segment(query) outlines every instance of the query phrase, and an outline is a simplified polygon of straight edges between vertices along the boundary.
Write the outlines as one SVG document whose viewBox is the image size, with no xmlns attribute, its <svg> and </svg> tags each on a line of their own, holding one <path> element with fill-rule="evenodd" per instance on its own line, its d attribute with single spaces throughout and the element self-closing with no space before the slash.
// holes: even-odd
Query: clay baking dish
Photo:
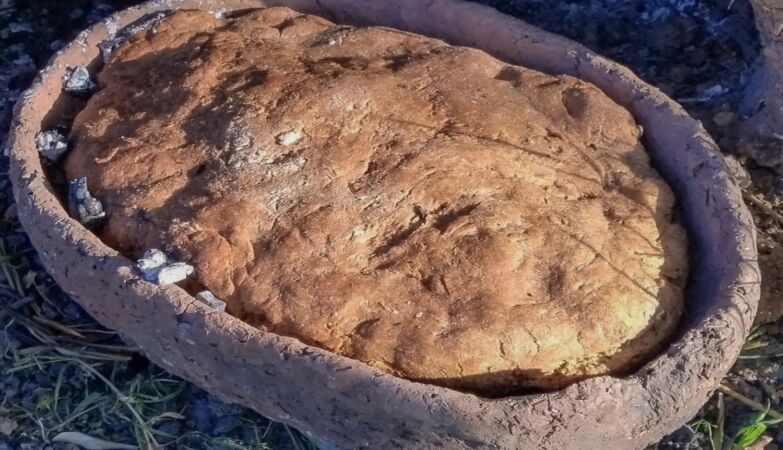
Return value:
<svg viewBox="0 0 783 450">
<path fill-rule="evenodd" d="M 346 448 L 442 448 L 633 449 L 655 442 L 693 416 L 734 362 L 751 325 L 760 293 L 754 228 L 738 187 L 726 172 L 718 148 L 697 121 L 689 117 L 679 105 L 633 75 L 628 69 L 598 56 L 583 47 L 485 7 L 458 0 L 156 0 L 117 14 L 83 33 L 55 57 L 18 104 L 10 139 L 11 177 L 22 223 L 50 273 L 92 316 L 140 348 L 153 361 L 230 402 L 243 404 L 270 418 L 295 427 L 323 443 Z M 626 378 L 598 377 L 582 381 L 556 392 L 491 399 L 397 378 L 357 362 L 285 337 L 255 329 L 227 314 L 212 311 L 175 285 L 161 287 L 142 281 L 132 268 L 132 262 L 107 246 L 68 215 L 47 178 L 36 149 L 35 134 L 67 116 L 69 106 L 62 93 L 62 78 L 67 66 L 99 66 L 98 44 L 121 28 L 155 12 L 181 8 L 198 8 L 218 12 L 283 4 L 301 12 L 321 15 L 338 23 L 389 26 L 481 49 L 504 61 L 555 74 L 567 74 L 592 82 L 631 112 L 645 131 L 645 144 L 657 166 L 677 192 L 691 243 L 691 275 L 686 296 L 686 313 L 674 342 L 663 354 Z"/>
</svg>

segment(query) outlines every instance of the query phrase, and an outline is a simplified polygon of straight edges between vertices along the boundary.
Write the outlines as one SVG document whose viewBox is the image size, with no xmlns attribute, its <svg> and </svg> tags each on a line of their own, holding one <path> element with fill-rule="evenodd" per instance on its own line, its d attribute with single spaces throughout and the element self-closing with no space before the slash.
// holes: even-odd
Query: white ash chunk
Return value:
<svg viewBox="0 0 783 450">
<path fill-rule="evenodd" d="M 194 272 L 193 266 L 180 262 L 173 262 L 161 251 L 157 249 L 149 249 L 136 263 L 136 267 L 146 281 L 153 282 L 159 285 L 163 285 L 176 283 L 185 279 Z"/>
<path fill-rule="evenodd" d="M 167 256 L 161 251 L 157 249 L 151 249 L 146 251 L 142 258 L 139 259 L 136 263 L 136 267 L 142 275 L 142 276 L 146 281 L 155 282 L 160 271 L 168 262 Z"/>
<path fill-rule="evenodd" d="M 160 285 L 173 284 L 184 280 L 194 272 L 194 267 L 188 264 L 180 262 L 176 262 L 163 266 L 158 272 L 156 282 Z"/>
<path fill-rule="evenodd" d="M 300 130 L 292 130 L 287 132 L 279 134 L 276 138 L 276 142 L 280 145 L 287 146 L 295 143 L 302 138 L 303 134 Z"/>
<path fill-rule="evenodd" d="M 86 68 L 81 66 L 75 67 L 68 67 L 63 78 L 64 83 L 63 88 L 65 92 L 76 94 L 90 94 L 95 90 L 96 84 L 90 79 L 90 74 Z"/>
<path fill-rule="evenodd" d="M 69 185 L 69 208 L 72 215 L 78 218 L 81 223 L 85 225 L 95 225 L 101 222 L 106 216 L 102 203 L 91 195 L 88 189 L 86 177 L 81 177 L 71 181 Z"/>
<path fill-rule="evenodd" d="M 40 132 L 36 136 L 36 144 L 38 152 L 40 153 L 47 162 L 52 163 L 59 161 L 69 148 L 65 137 L 58 130 L 48 130 Z"/>
<path fill-rule="evenodd" d="M 117 30 L 117 24 L 113 19 L 108 19 L 106 24 L 108 35 L 106 39 L 98 44 L 98 47 L 101 51 L 104 63 L 108 63 L 111 57 L 112 52 L 128 39 L 132 35 L 142 31 L 149 31 L 153 32 L 162 19 L 169 14 L 165 12 L 160 12 L 155 14 L 146 16 L 131 24 L 121 30 Z"/>
<path fill-rule="evenodd" d="M 195 298 L 210 307 L 221 312 L 224 312 L 226 307 L 226 303 L 218 298 L 210 291 L 202 291 L 197 294 Z"/>
<path fill-rule="evenodd" d="M 227 9 L 223 8 L 215 10 L 210 10 L 210 14 L 212 14 L 215 18 L 219 19 L 223 19 L 228 11 Z"/>
<path fill-rule="evenodd" d="M 8 25 L 7 30 L 10 34 L 33 33 L 33 28 L 31 24 L 26 22 L 13 22 Z"/>
</svg>

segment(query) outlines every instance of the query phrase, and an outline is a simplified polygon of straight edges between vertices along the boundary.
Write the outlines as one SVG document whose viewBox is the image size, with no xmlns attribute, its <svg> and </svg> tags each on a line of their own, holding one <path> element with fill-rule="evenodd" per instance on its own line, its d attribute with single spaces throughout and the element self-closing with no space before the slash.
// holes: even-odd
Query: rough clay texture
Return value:
<svg viewBox="0 0 783 450">
<path fill-rule="evenodd" d="M 680 316 L 687 264 L 684 231 L 673 219 L 674 195 L 650 165 L 631 115 L 591 84 L 566 76 L 555 77 L 501 62 L 480 51 L 390 29 L 337 26 L 321 18 L 277 7 L 248 11 L 224 20 L 202 11 L 174 12 L 150 30 L 135 34 L 115 50 L 99 77 L 101 88 L 75 120 L 71 134 L 72 151 L 65 164 L 68 179 L 87 177 L 93 193 L 106 204 L 109 222 L 100 234 L 109 245 L 135 257 L 149 248 L 166 247 L 197 267 L 197 281 L 228 303 L 228 311 L 247 322 L 362 361 L 396 375 L 494 395 L 523 387 L 554 388 L 588 375 L 630 372 L 671 334 Z"/>
<path fill-rule="evenodd" d="M 159 0 L 123 12 L 83 34 L 57 56 L 17 106 L 9 142 L 12 179 L 20 218 L 48 271 L 90 314 L 143 349 L 153 361 L 228 401 L 239 402 L 269 417 L 347 448 L 464 449 L 641 449 L 682 425 L 696 413 L 734 362 L 752 323 L 760 293 L 755 235 L 750 216 L 710 137 L 681 107 L 619 65 L 597 56 L 583 47 L 482 6 L 453 0 L 293 0 L 266 2 L 255 0 Z M 148 14 L 174 8 L 229 10 L 272 5 L 286 5 L 303 12 L 328 16 L 338 23 L 390 26 L 482 49 L 501 59 L 551 73 L 565 73 L 592 82 L 632 113 L 645 130 L 646 146 L 679 196 L 693 248 L 683 325 L 666 351 L 629 377 L 592 377 L 555 392 L 488 400 L 450 389 L 397 378 L 361 363 L 246 324 L 228 314 L 215 312 L 176 286 L 158 286 L 142 281 L 132 268 L 133 262 L 111 249 L 69 216 L 47 181 L 35 145 L 35 133 L 54 124 L 63 105 L 62 80 L 66 67 L 101 61 L 97 45 L 119 29 Z"/>
</svg>

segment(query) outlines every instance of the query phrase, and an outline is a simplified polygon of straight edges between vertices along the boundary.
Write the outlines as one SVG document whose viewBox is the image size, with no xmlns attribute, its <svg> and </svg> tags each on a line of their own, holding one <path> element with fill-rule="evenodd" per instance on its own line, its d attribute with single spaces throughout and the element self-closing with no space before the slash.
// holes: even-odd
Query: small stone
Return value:
<svg viewBox="0 0 783 450">
<path fill-rule="evenodd" d="M 93 92 L 96 87 L 95 83 L 91 80 L 89 72 L 85 67 L 78 66 L 76 67 L 70 67 L 66 69 L 66 72 L 63 78 L 63 88 L 65 92 L 76 94 L 89 94 Z"/>
<path fill-rule="evenodd" d="M 221 312 L 225 311 L 226 303 L 215 296 L 212 292 L 208 291 L 202 291 L 197 294 L 196 298 L 203 303 Z"/>
<path fill-rule="evenodd" d="M 136 267 L 140 272 L 145 280 L 151 282 L 156 282 L 157 280 L 158 274 L 163 267 L 168 263 L 168 259 L 164 253 L 157 249 L 151 249 L 144 253 L 142 258 L 137 261 Z"/>
<path fill-rule="evenodd" d="M 47 162 L 52 163 L 59 161 L 68 149 L 66 139 L 58 130 L 50 130 L 41 132 L 36 135 L 36 144 L 39 152 Z"/>
<path fill-rule="evenodd" d="M 736 117 L 734 113 L 727 111 L 723 111 L 725 112 L 720 112 L 714 115 L 712 119 L 715 124 L 722 127 L 726 126 L 732 123 Z"/>
<path fill-rule="evenodd" d="M 16 34 L 31 33 L 33 32 L 33 28 L 31 24 L 26 22 L 13 22 L 8 25 L 8 29 L 11 34 Z"/>
<path fill-rule="evenodd" d="M 719 84 L 717 84 L 703 90 L 700 95 L 700 98 L 705 99 L 709 99 L 713 97 L 725 94 L 729 92 L 729 89 Z"/>
<path fill-rule="evenodd" d="M 77 217 L 80 222 L 85 225 L 95 225 L 99 223 L 104 219 L 106 215 L 101 202 L 93 197 L 89 192 L 86 177 L 81 177 L 71 181 L 69 185 L 69 207 L 71 215 Z"/>
<path fill-rule="evenodd" d="M 177 262 L 165 266 L 158 271 L 156 282 L 160 285 L 165 285 L 179 282 L 185 279 L 194 272 L 194 267 L 185 263 Z"/>
<path fill-rule="evenodd" d="M 424 313 L 422 312 L 418 312 L 415 314 L 415 318 L 418 319 L 422 317 L 423 317 Z"/>
<path fill-rule="evenodd" d="M 302 132 L 298 130 L 293 130 L 277 135 L 276 140 L 277 144 L 287 146 L 292 144 L 298 141 L 302 138 Z"/>
<path fill-rule="evenodd" d="M 54 41 L 49 44 L 48 49 L 52 51 L 53 52 L 55 52 L 63 48 L 66 44 L 67 43 L 63 40 L 59 40 L 59 39 Z"/>
</svg>

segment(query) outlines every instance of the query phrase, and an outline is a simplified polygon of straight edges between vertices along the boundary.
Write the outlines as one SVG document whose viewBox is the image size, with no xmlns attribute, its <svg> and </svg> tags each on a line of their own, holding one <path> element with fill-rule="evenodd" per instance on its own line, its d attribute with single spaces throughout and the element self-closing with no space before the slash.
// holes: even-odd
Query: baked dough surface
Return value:
<svg viewBox="0 0 783 450">
<path fill-rule="evenodd" d="M 156 246 L 197 267 L 188 289 L 208 289 L 228 303 L 228 312 L 249 323 L 367 363 L 399 376 L 490 395 L 529 387 L 551 389 L 590 375 L 627 373 L 659 350 L 680 319 L 687 268 L 686 235 L 674 217 L 674 195 L 650 164 L 633 117 L 592 85 L 567 76 L 552 76 L 501 62 L 482 52 L 391 29 L 340 27 L 320 18 L 277 7 L 250 11 L 224 20 L 196 10 L 173 13 L 150 30 L 136 33 L 116 49 L 99 75 L 100 89 L 76 119 L 71 135 L 73 150 L 64 164 L 69 180 L 86 175 L 91 192 L 103 202 L 109 218 L 99 233 L 108 244 L 134 258 Z"/>
</svg>

